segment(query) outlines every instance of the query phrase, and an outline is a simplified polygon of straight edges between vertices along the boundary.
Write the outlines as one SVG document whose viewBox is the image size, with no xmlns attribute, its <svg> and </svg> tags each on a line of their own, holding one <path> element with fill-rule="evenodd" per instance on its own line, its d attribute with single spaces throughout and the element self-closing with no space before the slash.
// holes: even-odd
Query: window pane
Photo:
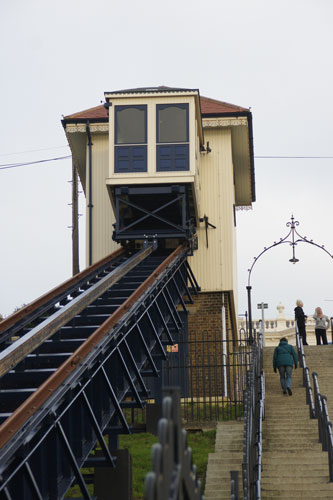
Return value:
<svg viewBox="0 0 333 500">
<path fill-rule="evenodd" d="M 146 112 L 144 109 L 140 109 L 133 107 L 128 107 L 124 109 L 116 109 L 116 144 L 135 144 L 146 143 Z"/>
<path fill-rule="evenodd" d="M 180 142 L 188 142 L 187 123 L 187 108 L 175 106 L 170 106 L 158 110 L 158 142 L 165 142 L 169 143 Z"/>
</svg>

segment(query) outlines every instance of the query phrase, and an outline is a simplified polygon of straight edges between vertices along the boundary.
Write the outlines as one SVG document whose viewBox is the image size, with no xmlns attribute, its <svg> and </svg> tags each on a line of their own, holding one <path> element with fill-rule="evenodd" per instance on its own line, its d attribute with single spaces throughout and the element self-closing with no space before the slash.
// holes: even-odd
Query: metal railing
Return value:
<svg viewBox="0 0 333 500">
<path fill-rule="evenodd" d="M 319 387 L 318 376 L 319 375 L 315 372 L 312 373 L 314 387 L 315 401 L 315 417 L 318 421 L 318 425 L 319 441 L 322 445 L 322 450 L 328 452 L 329 472 L 329 478 L 330 482 L 333 482 L 333 442 L 332 423 L 329 419 L 329 416 L 327 406 L 327 399 L 325 395 L 321 395 Z"/>
<path fill-rule="evenodd" d="M 262 328 L 260 328 L 259 334 L 254 336 L 253 352 L 252 363 L 250 369 L 247 373 L 247 388 L 244 392 L 244 431 L 242 471 L 243 475 L 243 500 L 261 500 L 261 482 L 262 460 L 262 423 L 264 418 L 265 408 L 265 382 L 264 373 L 262 369 Z M 230 498 L 237 500 L 236 496 Z"/>
<path fill-rule="evenodd" d="M 299 334 L 297 324 L 296 325 L 296 342 L 298 358 L 299 366 L 303 370 L 302 375 L 303 381 L 303 385 L 306 390 L 306 403 L 309 407 L 309 414 L 311 419 L 315 418 L 315 407 L 313 399 L 313 393 L 310 378 L 309 369 L 306 364 L 306 358 L 302 339 Z"/>
<path fill-rule="evenodd" d="M 318 421 L 318 429 L 319 441 L 322 445 L 322 450 L 328 452 L 329 472 L 329 481 L 333 483 L 333 437 L 332 424 L 329 418 L 327 406 L 327 398 L 320 393 L 318 378 L 318 374 L 316 372 L 312 372 L 314 392 L 314 398 L 309 373 L 309 369 L 306 365 L 306 356 L 305 356 L 303 343 L 298 331 L 297 324 L 296 327 L 296 341 L 300 367 L 303 369 L 303 385 L 306 389 L 306 402 L 309 406 L 310 419 L 316 418 Z"/>
<path fill-rule="evenodd" d="M 174 388 L 165 388 L 163 392 L 164 394 L 162 405 L 162 417 L 159 421 L 158 426 L 158 432 L 159 442 L 153 445 L 152 451 L 153 471 L 147 474 L 145 484 L 145 500 L 167 500 L 172 499 L 203 500 L 201 492 L 201 482 L 197 479 L 196 468 L 192 461 L 192 451 L 187 445 L 187 434 L 185 430 L 181 428 L 180 399 L 180 392 L 178 387 Z"/>
</svg>

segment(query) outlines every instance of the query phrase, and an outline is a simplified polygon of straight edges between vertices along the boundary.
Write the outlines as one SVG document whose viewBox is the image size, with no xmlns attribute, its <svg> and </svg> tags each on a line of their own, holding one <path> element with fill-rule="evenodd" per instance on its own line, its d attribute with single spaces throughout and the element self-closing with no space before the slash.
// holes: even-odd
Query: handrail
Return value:
<svg viewBox="0 0 333 500">
<path fill-rule="evenodd" d="M 306 402 L 309 406 L 310 418 L 312 419 L 317 418 L 318 422 L 318 429 L 319 441 L 322 445 L 322 451 L 328 451 L 329 469 L 329 481 L 333 483 L 333 441 L 332 424 L 329 419 L 326 396 L 320 394 L 318 375 L 316 372 L 312 372 L 314 391 L 314 400 L 311 384 L 310 382 L 309 369 L 306 365 L 306 359 L 302 340 L 298 332 L 297 323 L 296 324 L 296 341 L 299 358 L 299 364 L 303 369 L 303 385 L 306 389 Z"/>
<path fill-rule="evenodd" d="M 318 375 L 315 371 L 312 374 L 314 384 L 315 398 L 316 417 L 318 420 L 318 427 L 319 441 L 322 445 L 322 451 L 328 451 L 329 471 L 329 477 L 330 482 L 333 482 L 333 441 L 332 424 L 329 417 L 327 406 L 327 400 L 326 396 L 322 395 L 319 388 Z"/>
<path fill-rule="evenodd" d="M 250 370 L 247 373 L 247 388 L 244 392 L 244 425 L 243 458 L 242 469 L 243 475 L 243 500 L 261 500 L 261 483 L 262 461 L 262 423 L 264 418 L 265 406 L 265 378 L 262 369 L 262 357 L 263 329 L 261 324 L 258 334 L 254 336 L 254 341 L 252 345 L 252 361 Z"/>
<path fill-rule="evenodd" d="M 309 369 L 306 365 L 306 360 L 303 343 L 302 339 L 299 334 L 297 324 L 296 322 L 296 342 L 298 355 L 299 367 L 303 369 L 302 376 L 303 374 L 303 385 L 306 389 L 306 402 L 309 406 L 309 411 L 310 419 L 315 419 L 315 405 L 313 399 L 313 395 L 312 388 L 310 380 Z"/>
</svg>

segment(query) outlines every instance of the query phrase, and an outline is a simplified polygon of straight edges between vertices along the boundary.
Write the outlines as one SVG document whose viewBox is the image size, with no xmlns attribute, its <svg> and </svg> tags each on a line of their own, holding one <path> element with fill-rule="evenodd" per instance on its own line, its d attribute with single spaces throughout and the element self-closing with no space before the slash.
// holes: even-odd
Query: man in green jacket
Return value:
<svg viewBox="0 0 333 500">
<path fill-rule="evenodd" d="M 292 383 L 292 373 L 293 365 L 295 365 L 295 370 L 297 367 L 298 357 L 296 352 L 293 346 L 288 344 L 288 339 L 284 337 L 280 339 L 279 346 L 275 347 L 273 358 L 273 366 L 275 374 L 278 368 L 280 375 L 280 380 L 283 393 L 284 394 L 288 393 L 291 397 L 292 393 L 291 387 Z"/>
</svg>

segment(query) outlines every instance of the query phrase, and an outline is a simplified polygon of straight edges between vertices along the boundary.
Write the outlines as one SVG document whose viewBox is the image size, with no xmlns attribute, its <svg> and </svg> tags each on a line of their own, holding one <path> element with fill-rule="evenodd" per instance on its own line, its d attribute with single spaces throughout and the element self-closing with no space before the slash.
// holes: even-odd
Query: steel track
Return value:
<svg viewBox="0 0 333 500">
<path fill-rule="evenodd" d="M 79 484 L 83 498 L 91 498 L 80 469 L 91 458 L 90 453 L 98 441 L 104 454 L 100 462 L 105 465 L 115 466 L 115 462 L 103 436 L 108 432 L 109 436 L 131 431 L 124 414 L 124 408 L 142 407 L 148 397 L 153 397 L 146 385 L 146 377 L 159 375 L 155 359 L 166 358 L 165 345 L 173 343 L 172 332 L 182 327 L 177 308 L 178 303 L 185 309 L 184 294 L 191 300 L 189 287 L 196 289 L 197 285 L 186 261 L 186 249 L 181 246 L 168 257 L 153 254 L 151 246 L 132 256 L 126 256 L 123 251 L 113 255 L 88 269 L 6 320 L 0 331 L 3 350 L 0 354 L 0 475 L 0 498 L 23 500 L 37 498 L 62 498 L 73 480 Z M 53 479 L 45 482 L 45 476 Z"/>
</svg>

